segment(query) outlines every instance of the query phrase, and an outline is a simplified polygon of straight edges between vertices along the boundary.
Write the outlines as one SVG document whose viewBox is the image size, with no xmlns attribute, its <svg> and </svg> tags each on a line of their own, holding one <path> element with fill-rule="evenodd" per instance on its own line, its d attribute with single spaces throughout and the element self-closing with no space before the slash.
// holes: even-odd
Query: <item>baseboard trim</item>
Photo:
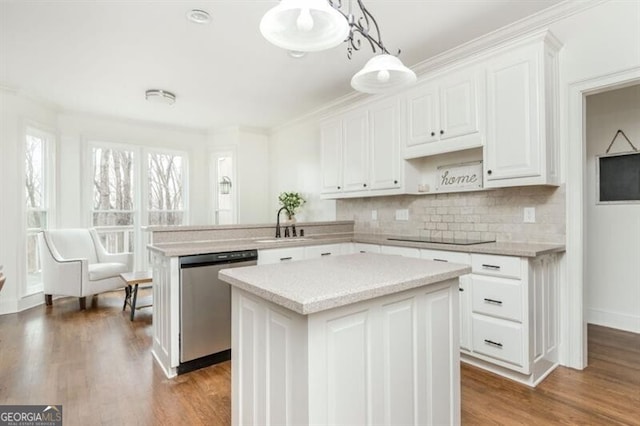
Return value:
<svg viewBox="0 0 640 426">
<path fill-rule="evenodd" d="M 587 323 L 598 325 L 621 330 L 637 333 L 640 333 L 640 315 L 632 315 L 614 312 L 595 309 L 586 309 L 586 319 Z"/>
</svg>

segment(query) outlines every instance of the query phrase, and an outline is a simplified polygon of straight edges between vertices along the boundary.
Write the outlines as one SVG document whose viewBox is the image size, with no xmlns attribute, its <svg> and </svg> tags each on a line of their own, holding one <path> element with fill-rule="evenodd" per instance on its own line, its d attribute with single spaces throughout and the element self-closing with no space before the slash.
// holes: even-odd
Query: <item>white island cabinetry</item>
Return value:
<svg viewBox="0 0 640 426">
<path fill-rule="evenodd" d="M 221 271 L 220 278 L 232 284 L 232 364 L 232 421 L 233 425 L 252 424 L 460 424 L 460 390 L 458 336 L 458 275 L 469 273 L 470 267 L 368 253 L 358 253 L 283 264 L 276 264 Z"/>
</svg>

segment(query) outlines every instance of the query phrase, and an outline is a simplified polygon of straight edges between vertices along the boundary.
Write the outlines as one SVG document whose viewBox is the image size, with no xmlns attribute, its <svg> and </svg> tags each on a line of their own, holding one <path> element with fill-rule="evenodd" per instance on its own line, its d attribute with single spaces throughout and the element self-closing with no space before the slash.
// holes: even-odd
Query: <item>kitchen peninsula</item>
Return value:
<svg viewBox="0 0 640 426">
<path fill-rule="evenodd" d="M 389 255 L 359 253 L 300 261 L 222 270 L 218 276 L 232 285 L 232 424 L 460 424 L 460 414 L 458 277 L 472 271 L 469 266 Z"/>
<path fill-rule="evenodd" d="M 332 221 L 327 222 L 298 223 L 298 228 L 305 230 L 305 238 L 274 238 L 274 224 L 247 225 L 150 227 L 151 237 L 150 253 L 154 279 L 153 294 L 153 356 L 169 378 L 178 374 L 181 366 L 180 347 L 182 264 L 186 257 L 251 250 L 258 252 L 257 265 L 283 265 L 305 260 L 336 258 L 361 253 L 399 255 L 406 258 L 436 261 L 442 264 L 449 262 L 470 266 L 472 271 L 459 277 L 460 328 L 459 333 L 460 360 L 534 387 L 557 366 L 558 337 L 558 262 L 565 245 L 555 244 L 504 242 L 479 243 L 470 245 L 398 241 L 398 235 L 355 234 L 353 221 Z M 296 313 L 297 306 L 284 306 Z M 310 311 L 305 311 L 300 315 L 315 315 Z M 323 272 L 317 276 L 328 278 L 327 273 Z M 317 290 L 322 290 L 326 284 L 321 284 Z"/>
</svg>

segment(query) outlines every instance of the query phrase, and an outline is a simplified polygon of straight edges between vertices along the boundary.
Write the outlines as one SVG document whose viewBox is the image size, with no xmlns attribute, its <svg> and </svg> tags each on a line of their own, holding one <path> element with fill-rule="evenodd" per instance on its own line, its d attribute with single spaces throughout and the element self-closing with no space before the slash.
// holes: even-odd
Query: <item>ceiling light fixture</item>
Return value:
<svg viewBox="0 0 640 426">
<path fill-rule="evenodd" d="M 145 92 L 145 97 L 147 101 L 157 103 L 170 105 L 174 104 L 176 100 L 176 96 L 172 93 L 164 90 L 156 89 L 152 89 Z"/>
<path fill-rule="evenodd" d="M 198 9 L 194 9 L 189 11 L 186 15 L 188 20 L 194 23 L 201 24 L 209 24 L 211 21 L 211 17 L 209 13 L 203 10 Z"/>
<path fill-rule="evenodd" d="M 308 52 L 323 50 L 337 46 L 343 42 L 347 41 L 347 57 L 351 59 L 353 52 L 362 49 L 362 38 L 369 44 L 376 56 L 369 60 L 363 69 L 353 76 L 351 84 L 354 89 L 366 93 L 381 93 L 390 91 L 415 82 L 417 78 L 414 72 L 402 64 L 398 57 L 400 49 L 395 56 L 390 54 L 382 42 L 379 27 L 376 20 L 366 8 L 361 0 L 355 0 L 359 9 L 358 18 L 353 12 L 353 0 L 349 0 L 348 13 L 341 11 L 343 0 L 282 0 L 279 4 L 267 12 L 263 17 L 260 24 L 260 31 L 266 39 L 277 46 L 291 51 Z"/>
</svg>

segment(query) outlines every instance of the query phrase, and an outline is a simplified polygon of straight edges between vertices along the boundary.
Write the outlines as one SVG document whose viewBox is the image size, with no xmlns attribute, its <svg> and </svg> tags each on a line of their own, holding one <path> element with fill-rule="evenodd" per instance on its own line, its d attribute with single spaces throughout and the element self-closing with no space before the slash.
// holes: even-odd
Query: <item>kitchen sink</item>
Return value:
<svg viewBox="0 0 640 426">
<path fill-rule="evenodd" d="M 256 240 L 257 243 L 281 243 L 285 242 L 302 241 L 310 240 L 313 238 L 307 237 L 285 237 L 287 238 L 282 238 L 266 239 Z"/>
</svg>

